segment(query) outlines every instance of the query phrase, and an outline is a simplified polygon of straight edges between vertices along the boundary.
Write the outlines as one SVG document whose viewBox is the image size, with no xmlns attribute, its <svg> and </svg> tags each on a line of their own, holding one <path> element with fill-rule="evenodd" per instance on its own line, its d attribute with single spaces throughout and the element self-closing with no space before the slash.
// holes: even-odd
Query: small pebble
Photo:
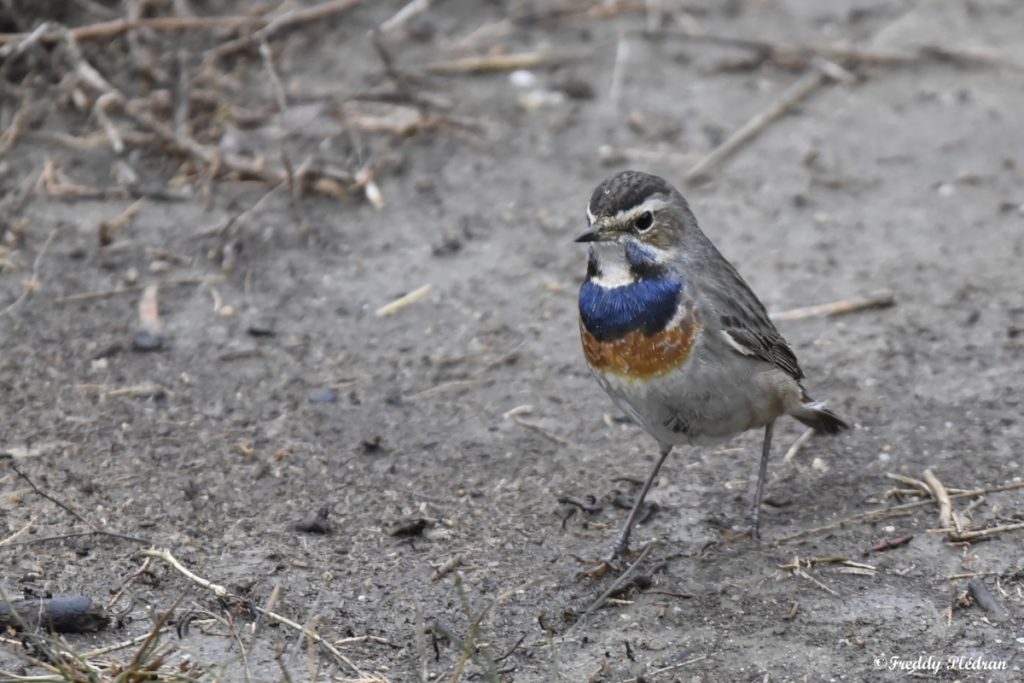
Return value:
<svg viewBox="0 0 1024 683">
<path fill-rule="evenodd" d="M 294 529 L 299 532 L 324 535 L 332 533 L 332 527 L 329 521 L 330 507 L 323 507 L 318 510 L 317 514 L 314 518 L 302 521 L 294 525 Z"/>
<path fill-rule="evenodd" d="M 253 337 L 271 337 L 275 335 L 274 327 L 272 322 L 267 320 L 258 320 L 251 322 L 247 329 L 247 334 Z"/>
<path fill-rule="evenodd" d="M 557 84 L 557 88 L 572 100 L 591 100 L 595 98 L 596 94 L 593 87 L 589 82 L 578 79 L 568 79 Z"/>
<path fill-rule="evenodd" d="M 513 86 L 525 89 L 533 87 L 537 83 L 537 78 L 533 72 L 526 70 L 516 70 L 509 74 L 509 79 Z"/>
<path fill-rule="evenodd" d="M 167 338 L 160 334 L 144 330 L 137 333 L 132 340 L 132 349 L 136 351 L 145 352 L 150 352 L 162 350 Z"/>
<path fill-rule="evenodd" d="M 551 107 L 556 106 L 562 103 L 567 99 L 563 92 L 536 89 L 522 94 L 518 99 L 519 106 L 530 113 L 544 107 Z"/>
<path fill-rule="evenodd" d="M 337 393 L 335 390 L 328 388 L 318 388 L 309 392 L 308 399 L 311 402 L 321 404 L 332 404 L 336 402 L 337 398 Z"/>
<path fill-rule="evenodd" d="M 409 537 L 421 535 L 431 524 L 430 520 L 419 517 L 413 518 L 406 518 L 393 523 L 387 530 L 387 535 L 398 537 Z"/>
<path fill-rule="evenodd" d="M 120 342 L 115 342 L 104 347 L 93 356 L 94 359 L 98 359 L 111 357 L 122 352 L 123 350 L 123 346 Z"/>
</svg>

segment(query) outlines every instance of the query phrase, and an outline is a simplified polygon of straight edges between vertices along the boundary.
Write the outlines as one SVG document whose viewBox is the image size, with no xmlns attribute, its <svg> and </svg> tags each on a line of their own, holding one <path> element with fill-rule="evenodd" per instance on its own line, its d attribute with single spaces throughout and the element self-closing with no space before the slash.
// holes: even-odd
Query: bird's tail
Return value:
<svg viewBox="0 0 1024 683">
<path fill-rule="evenodd" d="M 824 403 L 811 400 L 805 396 L 805 402 L 789 414 L 804 424 L 823 434 L 835 434 L 849 428 L 848 424 L 826 407 Z"/>
</svg>

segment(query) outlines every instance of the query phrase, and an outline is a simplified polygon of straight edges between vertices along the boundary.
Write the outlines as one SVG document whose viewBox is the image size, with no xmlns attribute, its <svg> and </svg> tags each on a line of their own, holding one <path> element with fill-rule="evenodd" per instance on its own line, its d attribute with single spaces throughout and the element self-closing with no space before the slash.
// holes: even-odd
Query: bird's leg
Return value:
<svg viewBox="0 0 1024 683">
<path fill-rule="evenodd" d="M 770 451 L 774 420 L 766 425 L 765 430 L 760 465 L 753 506 L 751 513 L 751 523 L 750 534 L 755 539 L 760 539 L 759 528 L 759 523 L 760 509 L 767 472 L 767 467 Z"/>
<path fill-rule="evenodd" d="M 659 459 L 649 475 L 616 541 L 606 562 L 610 563 L 627 551 L 631 532 L 638 519 L 643 502 L 653 483 L 659 471 L 672 449 L 672 446 L 662 446 Z"/>
</svg>

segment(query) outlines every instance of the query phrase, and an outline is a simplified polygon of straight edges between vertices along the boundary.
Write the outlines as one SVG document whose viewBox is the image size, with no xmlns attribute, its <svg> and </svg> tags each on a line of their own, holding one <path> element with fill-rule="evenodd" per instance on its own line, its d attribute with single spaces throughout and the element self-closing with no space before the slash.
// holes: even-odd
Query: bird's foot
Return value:
<svg viewBox="0 0 1024 683">
<path fill-rule="evenodd" d="M 759 520 L 757 516 L 753 516 L 750 521 L 750 525 L 747 531 L 747 533 L 752 541 L 758 543 L 762 540 L 761 537 L 759 527 Z"/>
<path fill-rule="evenodd" d="M 587 569 L 580 572 L 580 576 L 587 576 L 591 578 L 599 578 L 611 572 L 617 573 L 620 569 L 618 560 L 625 557 L 630 553 L 627 542 L 619 539 L 612 547 L 606 557 L 597 564 Z"/>
<path fill-rule="evenodd" d="M 602 560 L 602 561 L 590 568 L 581 571 L 576 575 L 579 577 L 600 578 L 609 573 L 617 571 L 619 569 L 615 565 L 607 560 Z"/>
</svg>

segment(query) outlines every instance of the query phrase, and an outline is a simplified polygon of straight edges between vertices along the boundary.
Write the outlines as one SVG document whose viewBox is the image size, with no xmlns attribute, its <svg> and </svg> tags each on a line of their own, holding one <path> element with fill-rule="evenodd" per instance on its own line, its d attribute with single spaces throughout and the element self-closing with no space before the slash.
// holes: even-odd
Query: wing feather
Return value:
<svg viewBox="0 0 1024 683">
<path fill-rule="evenodd" d="M 734 268 L 723 257 L 716 266 L 716 277 L 704 280 L 701 294 L 708 299 L 712 309 L 718 312 L 721 334 L 731 349 L 742 355 L 753 357 L 774 365 L 798 381 L 804 376 L 793 351 L 771 321 L 764 306 Z"/>
</svg>

